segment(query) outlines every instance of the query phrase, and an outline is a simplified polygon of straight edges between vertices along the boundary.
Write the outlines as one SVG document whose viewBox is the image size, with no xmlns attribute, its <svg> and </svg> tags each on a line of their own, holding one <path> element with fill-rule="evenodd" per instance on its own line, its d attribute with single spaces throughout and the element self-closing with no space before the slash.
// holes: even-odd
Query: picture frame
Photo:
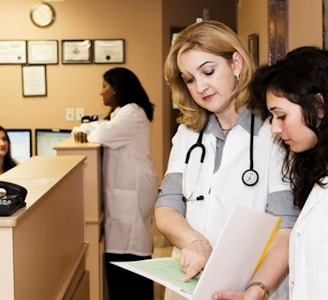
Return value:
<svg viewBox="0 0 328 300">
<path fill-rule="evenodd" d="M 26 46 L 26 40 L 1 40 L 0 43 L 0 64 L 25 64 L 27 59 Z"/>
<path fill-rule="evenodd" d="M 248 36 L 248 49 L 253 58 L 256 65 L 258 66 L 259 64 L 259 38 L 258 34 L 251 34 L 249 35 Z"/>
<path fill-rule="evenodd" d="M 125 40 L 123 39 L 98 39 L 93 41 L 93 62 L 97 64 L 120 64 L 125 62 Z"/>
<path fill-rule="evenodd" d="M 44 65 L 23 65 L 22 68 L 22 76 L 23 96 L 25 97 L 46 96 L 47 94 L 46 68 L 46 66 Z"/>
<path fill-rule="evenodd" d="M 62 40 L 62 63 L 65 64 L 88 64 L 92 63 L 92 42 L 89 38 L 84 40 Z"/>
<path fill-rule="evenodd" d="M 27 45 L 28 61 L 29 64 L 58 64 L 58 41 L 56 40 L 29 40 L 31 41 L 27 41 Z"/>
</svg>

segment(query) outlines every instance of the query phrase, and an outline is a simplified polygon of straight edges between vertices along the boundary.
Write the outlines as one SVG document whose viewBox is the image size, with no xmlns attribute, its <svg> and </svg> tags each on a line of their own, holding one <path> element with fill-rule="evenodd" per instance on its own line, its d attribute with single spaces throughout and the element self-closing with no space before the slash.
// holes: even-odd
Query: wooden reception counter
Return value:
<svg viewBox="0 0 328 300">
<path fill-rule="evenodd" d="M 33 157 L 26 162 L 0 175 L 0 180 L 14 183 L 25 187 L 28 191 L 26 199 L 26 207 L 20 209 L 10 216 L 0 216 L 0 299 L 7 300 L 55 300 L 71 299 L 85 300 L 89 299 L 89 290 L 88 273 L 85 269 L 85 255 L 88 247 L 84 237 L 84 208 L 82 183 L 83 185 L 83 164 L 85 156 L 73 156 Z"/>
<path fill-rule="evenodd" d="M 102 195 L 102 171 L 101 167 L 102 159 L 101 154 L 102 146 L 98 143 L 76 143 L 72 137 L 55 146 L 54 148 L 58 156 L 75 155 L 82 155 L 86 157 L 83 169 L 83 188 L 84 192 L 85 220 L 85 239 L 89 245 L 86 257 L 86 269 L 89 273 L 90 285 L 89 284 L 90 294 L 90 300 L 103 300 L 107 299 L 107 291 L 104 282 L 103 254 L 104 250 L 103 223 L 104 217 Z"/>
</svg>

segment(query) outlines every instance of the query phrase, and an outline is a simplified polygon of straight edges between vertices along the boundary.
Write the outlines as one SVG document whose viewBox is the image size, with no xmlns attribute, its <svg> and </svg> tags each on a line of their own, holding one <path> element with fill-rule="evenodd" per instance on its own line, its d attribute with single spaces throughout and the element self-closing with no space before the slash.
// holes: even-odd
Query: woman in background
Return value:
<svg viewBox="0 0 328 300">
<path fill-rule="evenodd" d="M 16 166 L 17 162 L 12 158 L 11 153 L 10 140 L 8 135 L 7 132 L 4 127 L 0 126 L 0 174 L 1 174 Z"/>
<path fill-rule="evenodd" d="M 289 251 L 289 290 L 290 300 L 305 300 L 312 299 L 321 300 L 328 299 L 328 287 L 327 283 L 328 273 L 328 170 L 328 52 L 314 47 L 301 47 L 290 52 L 285 59 L 272 66 L 264 66 L 257 72 L 252 85 L 252 89 L 255 96 L 253 105 L 262 111 L 263 116 L 271 115 L 272 131 L 285 153 L 283 172 L 285 180 L 290 182 L 294 195 L 294 204 L 302 210 L 291 233 Z"/>
<path fill-rule="evenodd" d="M 147 259 L 151 258 L 153 247 L 153 211 L 158 189 L 157 175 L 150 151 L 150 144 L 151 132 L 150 123 L 153 118 L 153 105 L 136 75 L 127 68 L 112 68 L 103 75 L 103 81 L 101 93 L 105 105 L 111 108 L 105 120 L 84 123 L 73 129 L 72 133 L 78 142 L 96 142 L 103 145 L 103 189 L 105 205 L 105 264 L 109 294 L 111 300 L 122 300 L 136 298 L 146 300 L 153 300 L 153 282 L 132 272 L 125 270 L 110 263 L 112 261 L 131 261 Z"/>
</svg>

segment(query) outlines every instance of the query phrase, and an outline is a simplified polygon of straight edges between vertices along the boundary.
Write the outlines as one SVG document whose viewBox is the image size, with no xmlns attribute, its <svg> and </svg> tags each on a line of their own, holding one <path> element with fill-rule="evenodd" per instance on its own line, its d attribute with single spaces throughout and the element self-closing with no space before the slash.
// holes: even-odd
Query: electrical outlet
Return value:
<svg viewBox="0 0 328 300">
<path fill-rule="evenodd" d="M 74 109 L 72 108 L 66 108 L 65 113 L 66 117 L 66 121 L 74 121 Z"/>
<path fill-rule="evenodd" d="M 76 107 L 75 113 L 75 117 L 76 121 L 81 121 L 81 120 L 84 115 L 84 108 L 80 107 L 78 107 L 77 109 Z"/>
</svg>

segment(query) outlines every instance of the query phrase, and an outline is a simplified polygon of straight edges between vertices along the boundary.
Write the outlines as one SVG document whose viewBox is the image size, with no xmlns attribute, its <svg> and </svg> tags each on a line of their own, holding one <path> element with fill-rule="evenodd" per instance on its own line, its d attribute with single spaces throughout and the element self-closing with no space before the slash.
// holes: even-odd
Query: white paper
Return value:
<svg viewBox="0 0 328 300">
<path fill-rule="evenodd" d="M 264 213 L 256 212 L 246 208 L 238 207 L 234 212 L 227 223 L 203 271 L 199 276 L 199 280 L 193 279 L 188 285 L 181 281 L 182 272 L 176 259 L 170 257 L 146 260 L 134 262 L 111 262 L 114 264 L 148 278 L 175 291 L 187 299 L 200 300 L 211 300 L 214 292 L 222 290 L 243 290 L 247 285 L 266 249 L 282 219 Z"/>
</svg>

